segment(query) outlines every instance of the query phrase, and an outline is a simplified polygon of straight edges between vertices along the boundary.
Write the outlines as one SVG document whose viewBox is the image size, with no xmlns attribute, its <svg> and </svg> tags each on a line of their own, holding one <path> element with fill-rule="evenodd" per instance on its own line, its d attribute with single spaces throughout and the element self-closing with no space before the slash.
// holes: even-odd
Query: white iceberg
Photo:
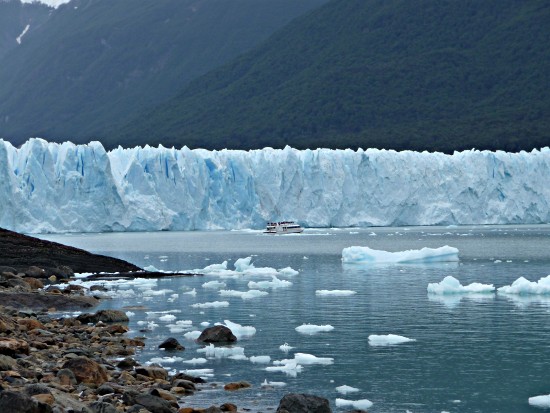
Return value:
<svg viewBox="0 0 550 413">
<path fill-rule="evenodd" d="M 272 276 L 272 281 L 250 281 L 248 284 L 248 288 L 253 289 L 267 289 L 272 288 L 270 289 L 286 288 L 292 286 L 292 282 L 278 279 L 276 276 Z"/>
<path fill-rule="evenodd" d="M 352 246 L 353 247 L 344 248 L 342 252 L 342 262 L 349 264 L 386 264 L 390 263 L 408 264 L 446 262 L 455 262 L 459 261 L 458 254 L 459 252 L 457 248 L 446 246 L 435 248 L 429 248 L 425 247 L 419 250 L 409 250 L 398 252 L 391 252 L 379 250 L 373 250 L 368 247 Z"/>
<path fill-rule="evenodd" d="M 202 284 L 203 289 L 204 288 L 211 289 L 217 289 L 224 288 L 226 287 L 226 283 L 215 280 L 207 282 L 206 282 Z"/>
<path fill-rule="evenodd" d="M 245 337 L 249 337 L 253 336 L 256 332 L 256 328 L 252 326 L 243 326 L 237 323 L 232 322 L 229 320 L 224 320 L 224 324 L 216 323 L 216 325 L 224 325 L 230 329 L 235 336 L 239 339 Z"/>
<path fill-rule="evenodd" d="M 349 290 L 316 290 L 316 295 L 321 296 L 346 296 L 355 295 L 357 291 Z"/>
<path fill-rule="evenodd" d="M 360 391 L 360 389 L 345 385 L 341 385 L 343 386 L 336 387 L 336 391 L 340 393 L 345 395 L 349 393 L 354 393 Z"/>
<path fill-rule="evenodd" d="M 292 349 L 295 348 L 291 346 L 287 344 L 289 343 L 284 343 L 283 345 L 279 346 L 279 349 L 284 352 L 287 353 Z"/>
<path fill-rule="evenodd" d="M 348 407 L 359 410 L 365 410 L 369 408 L 373 405 L 373 403 L 367 399 L 357 400 L 355 401 L 337 398 L 335 402 L 337 408 L 338 407 Z"/>
<path fill-rule="evenodd" d="M 392 334 L 386 335 L 369 335 L 368 339 L 369 345 L 374 346 L 387 346 L 400 344 L 410 342 L 416 341 L 415 339 L 411 339 L 403 336 Z"/>
<path fill-rule="evenodd" d="M 303 353 L 296 353 L 293 359 L 289 359 L 277 360 L 272 363 L 275 365 L 285 365 L 294 363 L 301 365 L 328 365 L 333 364 L 333 358 L 323 357 L 318 357 L 311 354 Z"/>
<path fill-rule="evenodd" d="M 228 358 L 232 356 L 240 356 L 238 357 L 244 356 L 244 348 L 239 346 L 229 347 L 219 347 L 212 345 L 214 344 L 209 344 L 209 345 L 196 351 L 200 353 L 205 353 L 206 358 Z"/>
<path fill-rule="evenodd" d="M 269 372 L 281 372 L 286 374 L 292 377 L 296 377 L 298 372 L 299 373 L 303 370 L 302 366 L 294 362 L 289 362 L 288 364 L 278 365 L 266 367 L 265 370 Z"/>
<path fill-rule="evenodd" d="M 265 291 L 259 290 L 238 291 L 234 290 L 219 290 L 219 294 L 224 297 L 237 297 L 246 300 L 262 297 L 268 295 L 269 293 Z"/>
<path fill-rule="evenodd" d="M 229 302 L 225 301 L 216 301 L 212 302 L 200 303 L 192 304 L 191 307 L 196 308 L 214 308 L 227 307 L 229 306 Z"/>
<path fill-rule="evenodd" d="M 550 275 L 540 278 L 538 281 L 534 282 L 528 280 L 523 277 L 516 279 L 511 285 L 498 288 L 498 293 L 508 294 L 527 295 L 545 295 L 550 294 Z"/>
<path fill-rule="evenodd" d="M 550 408 L 550 395 L 542 395 L 538 396 L 530 397 L 528 400 L 529 405 L 530 405 L 541 408 Z"/>
<path fill-rule="evenodd" d="M 455 278 L 451 276 L 446 276 L 441 282 L 437 283 L 429 283 L 427 289 L 428 293 L 433 294 L 457 294 L 476 293 L 474 294 L 483 293 L 491 293 L 495 291 L 495 287 L 491 284 L 483 284 L 475 282 L 468 285 L 464 286 Z"/>
<path fill-rule="evenodd" d="M 334 327 L 330 325 L 318 325 L 308 324 L 304 324 L 295 328 L 296 331 L 303 334 L 307 334 L 311 335 L 316 334 L 320 332 L 328 332 L 333 331 Z"/>
<path fill-rule="evenodd" d="M 267 364 L 271 362 L 271 357 L 269 356 L 251 356 L 249 359 L 252 363 Z"/>
<path fill-rule="evenodd" d="M 261 387 L 282 387 L 286 386 L 286 383 L 284 382 L 278 382 L 270 381 L 268 382 L 266 378 L 263 383 L 262 381 Z"/>
</svg>

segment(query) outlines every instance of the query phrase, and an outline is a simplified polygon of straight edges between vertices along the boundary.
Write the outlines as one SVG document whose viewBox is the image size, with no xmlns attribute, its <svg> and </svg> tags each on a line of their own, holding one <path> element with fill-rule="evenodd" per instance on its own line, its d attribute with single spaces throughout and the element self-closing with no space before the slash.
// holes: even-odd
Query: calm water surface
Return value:
<svg viewBox="0 0 550 413">
<path fill-rule="evenodd" d="M 101 307 L 119 308 L 131 305 L 143 305 L 150 311 L 180 310 L 176 320 L 192 320 L 191 330 L 202 330 L 201 322 L 217 323 L 226 320 L 257 328 L 256 334 L 239 342 L 247 356 L 269 355 L 272 361 L 293 357 L 294 351 L 334 359 L 333 364 L 307 366 L 295 377 L 265 370 L 266 364 L 254 364 L 247 360 L 209 359 L 207 363 L 193 366 L 183 361 L 205 356 L 197 352 L 202 346 L 169 331 L 167 324 L 141 310 L 133 310 L 130 325 L 133 336 L 147 336 L 147 347 L 136 356 L 143 362 L 166 354 L 155 349 L 163 339 L 175 335 L 187 350 L 175 354 L 185 360 L 163 365 L 173 370 L 214 369 L 208 387 L 185 400 L 188 406 L 203 407 L 228 401 L 255 411 L 270 411 L 286 392 L 305 392 L 328 397 L 334 410 L 350 410 L 335 406 L 336 397 L 351 400 L 370 399 L 374 404 L 370 412 L 531 412 L 540 410 L 528 405 L 528 397 L 550 393 L 550 296 L 511 297 L 498 295 L 434 297 L 427 294 L 426 286 L 450 274 L 465 284 L 473 282 L 492 283 L 497 287 L 508 285 L 521 276 L 533 281 L 550 274 L 550 225 L 540 226 L 440 227 L 308 230 L 303 235 L 271 236 L 252 231 L 85 234 L 43 236 L 49 239 L 128 260 L 140 266 L 152 265 L 163 270 L 183 270 L 198 269 L 227 260 L 231 270 L 236 259 L 251 256 L 256 267 L 294 268 L 300 275 L 279 278 L 293 282 L 291 287 L 269 291 L 269 296 L 249 300 L 220 296 L 217 290 L 202 288 L 205 282 L 214 280 L 225 281 L 227 289 L 248 291 L 247 282 L 272 278 L 259 276 L 227 279 L 211 276 L 159 280 L 152 290 L 170 290 L 161 295 L 142 294 L 105 301 Z M 341 264 L 341 249 L 355 245 L 391 251 L 450 245 L 460 250 L 460 262 L 451 264 L 358 266 Z M 367 337 L 372 334 L 398 334 L 417 340 L 406 344 L 383 347 L 369 346 Z M 294 329 L 304 323 L 333 326 L 335 330 L 312 335 L 302 335 Z M 223 392 L 221 384 L 245 379 L 253 385 L 252 389 L 233 393 Z M 315 295 L 319 289 L 357 291 L 353 296 L 326 297 Z M 190 305 L 213 301 L 229 301 L 229 307 L 200 309 Z M 358 388 L 359 392 L 343 395 L 334 389 L 342 384 Z M 141 333 L 138 321 L 153 321 L 160 326 Z M 265 380 L 286 383 L 285 387 L 262 388 L 261 383 Z M 287 355 L 278 348 L 285 341 L 294 348 Z M 195 287 L 196 295 L 184 294 Z"/>
</svg>

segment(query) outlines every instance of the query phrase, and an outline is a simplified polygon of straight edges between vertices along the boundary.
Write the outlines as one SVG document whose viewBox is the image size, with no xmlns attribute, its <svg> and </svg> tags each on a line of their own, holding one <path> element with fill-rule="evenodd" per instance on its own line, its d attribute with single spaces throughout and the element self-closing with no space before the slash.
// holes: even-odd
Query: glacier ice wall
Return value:
<svg viewBox="0 0 550 413">
<path fill-rule="evenodd" d="M 468 151 L 448 155 L 437 153 L 398 152 L 381 150 L 296 150 L 288 147 L 282 150 L 268 148 L 250 151 L 214 151 L 149 147 L 106 151 L 98 141 L 83 145 L 49 143 L 40 139 L 31 139 L 18 149 L 0 139 L 0 227 L 28 233 L 73 231 L 80 232 L 217 229 L 263 228 L 267 220 L 293 219 L 308 227 L 545 223 L 550 221 L 550 148 L 520 153 Z"/>
</svg>

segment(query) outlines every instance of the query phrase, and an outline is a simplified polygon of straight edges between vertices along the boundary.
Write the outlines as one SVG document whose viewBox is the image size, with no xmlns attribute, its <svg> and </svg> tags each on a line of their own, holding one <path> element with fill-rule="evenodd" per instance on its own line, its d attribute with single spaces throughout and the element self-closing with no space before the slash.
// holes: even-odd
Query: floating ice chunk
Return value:
<svg viewBox="0 0 550 413">
<path fill-rule="evenodd" d="M 210 281 L 203 284 L 202 285 L 203 288 L 212 289 L 217 289 L 224 288 L 226 287 L 226 283 L 215 280 L 211 281 Z"/>
<path fill-rule="evenodd" d="M 275 289 L 280 288 L 284 288 L 292 286 L 292 282 L 287 281 L 278 279 L 276 276 L 272 276 L 272 281 L 257 281 L 259 282 L 251 281 L 248 284 L 248 288 L 253 289 L 268 289 L 270 288 Z"/>
<path fill-rule="evenodd" d="M 255 268 L 253 264 L 251 264 L 252 257 L 247 257 L 245 258 L 240 258 L 235 261 L 234 265 L 237 272 L 243 272 L 249 269 Z"/>
<path fill-rule="evenodd" d="M 200 303 L 192 304 L 191 307 L 196 308 L 212 308 L 227 307 L 229 306 L 229 302 L 225 301 L 216 301 L 212 302 Z"/>
<path fill-rule="evenodd" d="M 434 249 L 425 247 L 420 250 L 410 250 L 398 252 L 391 252 L 379 250 L 374 250 L 367 247 L 353 246 L 352 247 L 344 248 L 342 252 L 342 260 L 344 263 L 361 264 L 398 263 L 423 263 L 446 262 L 455 262 L 459 261 L 457 248 L 446 246 Z"/>
<path fill-rule="evenodd" d="M 196 376 L 203 378 L 213 377 L 214 375 L 214 370 L 212 369 L 186 369 L 188 370 L 183 370 L 182 372 L 188 375 L 198 377 Z"/>
<path fill-rule="evenodd" d="M 237 360 L 241 361 L 248 360 L 248 357 L 243 354 L 237 354 L 233 355 L 229 355 L 227 358 L 228 358 L 232 360 Z"/>
<path fill-rule="evenodd" d="M 192 365 L 200 364 L 204 364 L 208 362 L 208 360 L 204 358 L 192 358 L 194 359 L 187 360 L 183 360 L 180 362 L 187 364 L 194 364 Z"/>
<path fill-rule="evenodd" d="M 252 356 L 249 358 L 252 363 L 256 363 L 265 364 L 270 363 L 271 359 L 271 357 L 269 356 Z"/>
<path fill-rule="evenodd" d="M 439 283 L 429 283 L 427 289 L 428 293 L 435 294 L 453 294 L 476 293 L 492 293 L 496 288 L 491 284 L 483 284 L 475 282 L 468 285 L 464 286 L 455 278 L 451 276 L 447 276 Z"/>
<path fill-rule="evenodd" d="M 321 296 L 347 296 L 356 294 L 356 291 L 350 290 L 316 290 L 316 295 Z"/>
<path fill-rule="evenodd" d="M 550 408 L 550 394 L 548 395 L 543 395 L 531 397 L 528 400 L 529 405 L 530 405 L 541 408 Z"/>
<path fill-rule="evenodd" d="M 354 409 L 361 410 L 365 410 L 369 408 L 373 405 L 373 403 L 367 399 L 357 400 L 355 401 L 337 398 L 335 402 L 337 408 L 338 407 L 350 407 Z"/>
<path fill-rule="evenodd" d="M 220 292 L 219 292 L 221 296 L 230 297 L 239 297 L 244 300 L 257 298 L 260 297 L 268 295 L 268 292 L 263 291 L 259 290 L 250 290 L 245 292 L 233 290 L 220 290 Z"/>
<path fill-rule="evenodd" d="M 184 338 L 194 341 L 195 340 L 200 336 L 202 332 L 197 330 L 195 330 L 184 334 Z"/>
<path fill-rule="evenodd" d="M 284 352 L 287 353 L 292 349 L 295 347 L 292 347 L 285 342 L 283 345 L 279 346 L 279 349 Z"/>
<path fill-rule="evenodd" d="M 224 325 L 230 329 L 237 338 L 238 339 L 245 337 L 249 337 L 254 335 L 256 332 L 256 328 L 251 326 L 243 326 L 237 323 L 232 322 L 229 320 L 224 320 Z M 220 323 L 216 323 L 216 325 L 223 325 Z"/>
<path fill-rule="evenodd" d="M 298 373 L 302 371 L 303 367 L 299 365 L 294 362 L 290 362 L 290 363 L 284 365 L 272 366 L 266 367 L 265 370 L 269 372 L 282 372 L 292 377 L 296 377 Z"/>
<path fill-rule="evenodd" d="M 516 279 L 511 285 L 498 288 L 499 293 L 509 294 L 528 295 L 543 295 L 550 294 L 550 275 L 541 278 L 536 282 L 532 282 L 528 280 L 523 277 Z"/>
<path fill-rule="evenodd" d="M 266 378 L 263 383 L 262 381 L 261 387 L 282 387 L 286 386 L 286 383 L 284 382 L 276 382 L 272 381 L 268 382 Z"/>
<path fill-rule="evenodd" d="M 161 365 L 172 364 L 176 363 L 177 362 L 181 362 L 183 359 L 180 357 L 157 357 L 149 360 L 146 364 L 151 364 L 156 363 Z"/>
<path fill-rule="evenodd" d="M 404 343 L 409 342 L 416 341 L 415 339 L 411 339 L 406 337 L 393 334 L 386 335 L 369 335 L 368 339 L 369 345 L 374 346 L 382 346 L 395 345 Z"/>
<path fill-rule="evenodd" d="M 206 358 L 226 358 L 232 356 L 244 356 L 244 348 L 239 346 L 231 347 L 217 347 L 211 344 L 203 348 L 196 350 L 200 353 L 205 353 Z"/>
<path fill-rule="evenodd" d="M 360 389 L 345 385 L 341 385 L 343 386 L 336 387 L 336 391 L 340 393 L 345 395 L 349 393 L 351 393 L 358 392 Z"/>
<path fill-rule="evenodd" d="M 159 320 L 163 322 L 167 322 L 174 321 L 176 318 L 176 316 L 169 314 L 159 317 Z"/>
<path fill-rule="evenodd" d="M 199 324 L 203 327 L 207 327 L 210 326 L 210 322 L 204 321 L 206 322 L 202 322 Z"/>
<path fill-rule="evenodd" d="M 146 311 L 147 316 L 154 316 L 162 314 L 176 314 L 181 313 L 181 310 L 167 310 L 163 311 Z"/>
<path fill-rule="evenodd" d="M 183 293 L 185 294 L 193 296 L 196 296 L 197 292 L 196 294 L 196 289 L 194 288 L 191 290 Z"/>
<path fill-rule="evenodd" d="M 286 268 L 279 269 L 278 272 L 280 275 L 285 276 L 294 276 L 299 274 L 299 272 L 295 270 L 290 267 L 284 267 Z M 309 259 L 306 257 L 304 257 L 304 259 Z"/>
<path fill-rule="evenodd" d="M 143 268 L 145 271 L 152 272 L 159 272 L 159 268 L 158 270 L 155 266 L 152 265 L 148 265 L 150 266 L 147 266 Z"/>
<path fill-rule="evenodd" d="M 321 332 L 327 332 L 331 331 L 335 328 L 334 327 L 330 325 L 318 325 L 308 324 L 304 324 L 300 326 L 295 328 L 296 331 L 303 334 L 307 334 L 312 335 Z"/>
<path fill-rule="evenodd" d="M 290 359 L 278 361 L 274 361 L 274 364 L 279 365 L 283 365 L 294 362 L 301 365 L 328 365 L 333 364 L 333 358 L 323 357 L 318 357 L 311 354 L 303 353 L 295 353 L 294 359 Z"/>
<path fill-rule="evenodd" d="M 129 318 L 135 315 L 135 313 L 131 311 L 126 311 L 126 313 L 125 313 Z"/>
</svg>

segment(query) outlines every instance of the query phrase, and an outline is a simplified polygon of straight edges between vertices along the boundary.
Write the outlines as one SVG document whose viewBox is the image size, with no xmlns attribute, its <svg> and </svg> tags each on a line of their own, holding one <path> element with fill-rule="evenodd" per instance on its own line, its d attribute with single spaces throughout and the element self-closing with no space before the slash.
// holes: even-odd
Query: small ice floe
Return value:
<svg viewBox="0 0 550 413">
<path fill-rule="evenodd" d="M 530 397 L 528 400 L 529 405 L 530 405 L 541 408 L 550 408 L 550 395 L 542 395 L 538 396 Z"/>
<path fill-rule="evenodd" d="M 129 318 L 135 315 L 135 313 L 131 311 L 126 311 L 126 313 L 125 313 Z"/>
<path fill-rule="evenodd" d="M 286 374 L 291 377 L 296 377 L 298 373 L 302 371 L 303 367 L 294 362 L 290 362 L 290 363 L 283 365 L 270 366 L 265 368 L 266 371 L 271 372 L 281 372 Z"/>
<path fill-rule="evenodd" d="M 251 290 L 244 292 L 233 290 L 220 290 L 219 292 L 221 296 L 226 297 L 239 297 L 244 300 L 252 299 L 257 298 L 268 295 L 268 292 L 259 290 Z"/>
<path fill-rule="evenodd" d="M 540 278 L 538 281 L 534 282 L 528 280 L 523 277 L 516 279 L 511 285 L 498 288 L 498 293 L 508 294 L 527 295 L 545 295 L 550 294 L 550 275 Z"/>
<path fill-rule="evenodd" d="M 210 343 L 209 345 L 196 351 L 200 353 L 205 353 L 206 358 L 224 358 L 235 357 L 235 356 L 239 357 L 243 357 L 247 359 L 244 355 L 244 348 L 239 346 L 229 347 L 217 347 Z"/>
<path fill-rule="evenodd" d="M 248 359 L 253 363 L 263 364 L 267 364 L 271 362 L 271 357 L 269 356 L 252 356 Z"/>
<path fill-rule="evenodd" d="M 342 262 L 353 264 L 375 264 L 400 263 L 404 264 L 423 263 L 421 264 L 440 262 L 459 262 L 458 249 L 450 246 L 445 246 L 438 248 L 423 248 L 419 250 L 410 250 L 398 252 L 391 252 L 379 250 L 374 250 L 367 247 L 353 246 L 352 247 L 344 248 L 342 252 Z"/>
<path fill-rule="evenodd" d="M 333 331 L 334 327 L 330 325 L 318 325 L 308 324 L 304 323 L 304 324 L 295 328 L 296 331 L 302 334 L 307 334 L 311 335 L 316 334 L 320 332 L 328 332 Z"/>
<path fill-rule="evenodd" d="M 356 294 L 356 291 L 350 290 L 316 290 L 316 295 L 321 296 L 348 296 Z"/>
<path fill-rule="evenodd" d="M 498 259 L 497 259 L 493 261 L 495 264 L 502 263 L 502 260 Z"/>
<path fill-rule="evenodd" d="M 191 290 L 183 293 L 185 294 L 193 296 L 196 296 L 197 292 L 196 294 L 196 289 L 194 288 Z"/>
<path fill-rule="evenodd" d="M 199 324 L 203 327 L 207 327 L 210 326 L 211 323 L 206 321 L 202 322 Z"/>
<path fill-rule="evenodd" d="M 310 259 L 306 256 L 303 257 L 304 260 L 307 260 Z"/>
<path fill-rule="evenodd" d="M 272 276 L 272 281 L 250 281 L 248 284 L 248 288 L 253 289 L 267 289 L 272 288 L 270 289 L 286 288 L 292 286 L 292 282 L 287 281 L 278 279 L 276 276 Z"/>
<path fill-rule="evenodd" d="M 202 285 L 203 288 L 210 289 L 217 289 L 226 288 L 226 283 L 220 281 L 215 280 L 207 282 L 206 282 L 203 284 Z"/>
<path fill-rule="evenodd" d="M 455 278 L 451 276 L 446 276 L 441 282 L 437 283 L 429 283 L 427 289 L 428 293 L 433 294 L 455 294 L 478 293 L 491 293 L 495 291 L 495 287 L 491 284 L 483 284 L 475 282 L 468 285 L 464 286 Z"/>
<path fill-rule="evenodd" d="M 349 407 L 353 409 L 361 410 L 365 410 L 369 408 L 373 405 L 373 403 L 367 399 L 357 400 L 355 401 L 337 398 L 335 402 L 337 408 L 338 407 Z"/>
<path fill-rule="evenodd" d="M 170 296 L 170 298 L 166 301 L 170 302 L 174 302 L 178 297 L 179 299 L 179 294 L 175 293 Z"/>
<path fill-rule="evenodd" d="M 151 358 L 148 362 L 144 363 L 148 365 L 153 364 L 159 364 L 163 366 L 167 364 L 173 364 L 177 362 L 181 362 L 183 359 L 180 357 L 154 357 L 156 358 Z"/>
<path fill-rule="evenodd" d="M 198 377 L 205 378 L 214 377 L 214 370 L 212 369 L 188 369 L 186 370 L 182 370 L 181 372 L 188 375 Z"/>
<path fill-rule="evenodd" d="M 229 302 L 225 301 L 216 301 L 212 302 L 200 303 L 192 304 L 191 307 L 196 308 L 212 308 L 227 307 L 229 306 Z"/>
<path fill-rule="evenodd" d="M 170 330 L 171 333 L 181 333 L 192 328 L 192 321 L 190 320 L 180 320 L 173 324 L 168 324 L 167 326 Z"/>
<path fill-rule="evenodd" d="M 299 272 L 295 270 L 290 267 L 286 267 L 278 270 L 279 275 L 286 276 L 294 276 L 299 274 Z M 307 259 L 307 257 L 304 258 Z"/>
<path fill-rule="evenodd" d="M 195 365 L 200 364 L 204 364 L 208 362 L 208 360 L 204 358 L 192 358 L 194 359 L 187 360 L 183 360 L 180 362 L 187 364 L 191 364 Z"/>
<path fill-rule="evenodd" d="M 283 345 L 279 346 L 279 349 L 284 352 L 287 353 L 292 349 L 295 347 L 292 347 L 285 342 Z"/>
<path fill-rule="evenodd" d="M 215 323 L 215 325 L 224 325 L 229 328 L 238 339 L 245 337 L 249 337 L 253 336 L 256 332 L 256 328 L 252 326 L 243 326 L 237 323 L 232 322 L 229 320 L 224 320 L 224 324 L 220 323 Z"/>
<path fill-rule="evenodd" d="M 360 391 L 360 389 L 345 385 L 341 385 L 343 386 L 336 387 L 336 391 L 340 393 L 345 395 L 349 393 L 354 393 Z"/>
<path fill-rule="evenodd" d="M 262 381 L 261 387 L 282 387 L 286 386 L 286 383 L 284 382 L 278 382 L 270 381 L 268 382 L 266 378 L 263 383 Z"/>
<path fill-rule="evenodd" d="M 255 276 L 260 275 L 264 276 L 269 275 L 284 275 L 288 276 L 297 274 L 298 272 L 289 267 L 278 270 L 270 267 L 256 267 L 252 262 L 252 256 L 237 259 L 234 264 L 235 270 L 228 269 L 227 260 L 220 264 L 213 264 L 201 269 L 192 270 L 189 272 L 195 272 L 210 275 L 235 278 L 245 276 Z"/>
<path fill-rule="evenodd" d="M 159 316 L 159 321 L 166 322 L 170 322 L 175 320 L 176 318 L 176 316 L 171 314 L 167 314 L 160 317 Z"/>
<path fill-rule="evenodd" d="M 192 341 L 196 340 L 200 336 L 202 332 L 197 330 L 196 330 L 185 333 L 183 336 L 185 338 Z"/>
<path fill-rule="evenodd" d="M 286 365 L 290 363 L 294 363 L 302 365 L 328 365 L 333 364 L 333 358 L 323 357 L 318 357 L 311 354 L 303 353 L 296 353 L 293 359 L 276 360 L 272 363 L 275 365 Z"/>
<path fill-rule="evenodd" d="M 411 339 L 403 336 L 392 334 L 386 335 L 369 335 L 368 339 L 369 345 L 374 346 L 388 346 L 400 344 L 410 342 L 416 341 L 415 339 Z"/>
</svg>

